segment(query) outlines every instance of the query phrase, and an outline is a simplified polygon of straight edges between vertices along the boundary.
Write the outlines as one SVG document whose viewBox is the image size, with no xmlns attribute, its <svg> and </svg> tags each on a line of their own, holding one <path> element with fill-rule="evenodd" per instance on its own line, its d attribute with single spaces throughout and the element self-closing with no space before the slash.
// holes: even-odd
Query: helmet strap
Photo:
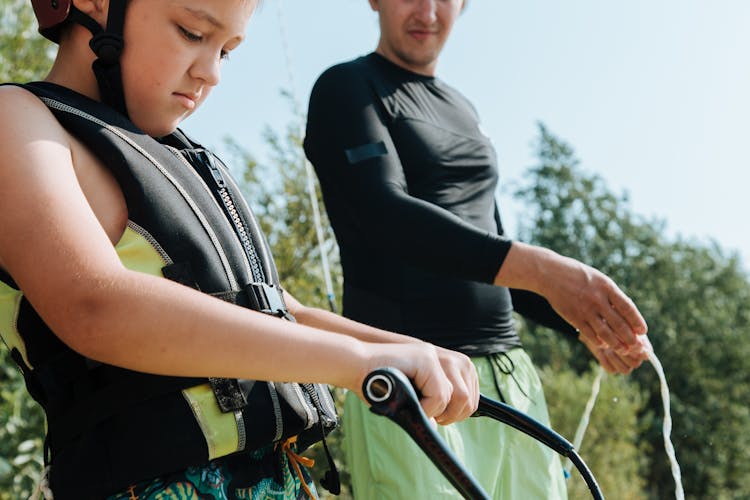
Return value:
<svg viewBox="0 0 750 500">
<path fill-rule="evenodd" d="M 120 58 L 124 45 L 123 35 L 126 4 L 126 0 L 110 0 L 106 30 L 102 28 L 94 19 L 79 10 L 72 4 L 68 19 L 85 27 L 93 34 L 89 44 L 97 58 L 92 65 L 99 89 L 101 101 L 127 117 L 120 65 Z"/>
</svg>

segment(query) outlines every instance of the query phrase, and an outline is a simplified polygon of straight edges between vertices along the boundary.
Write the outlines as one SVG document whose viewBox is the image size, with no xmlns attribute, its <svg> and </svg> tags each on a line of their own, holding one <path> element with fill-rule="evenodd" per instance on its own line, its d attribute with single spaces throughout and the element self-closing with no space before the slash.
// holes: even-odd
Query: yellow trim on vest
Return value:
<svg viewBox="0 0 750 500">
<path fill-rule="evenodd" d="M 130 223 L 116 246 L 116 250 L 119 257 L 124 266 L 128 269 L 156 276 L 163 276 L 161 269 L 166 263 L 164 259 L 149 241 L 145 237 L 134 230 Z"/>
<path fill-rule="evenodd" d="M 21 299 L 23 294 L 19 291 L 0 281 L 0 337 L 10 350 L 16 348 L 20 352 L 26 365 L 30 367 L 27 357 L 26 347 L 24 342 L 17 329 L 17 320 Z"/>
<path fill-rule="evenodd" d="M 236 421 L 233 413 L 222 413 L 219 407 L 210 384 L 203 384 L 182 391 L 184 396 L 191 408 L 206 440 L 209 454 L 209 460 L 228 455 L 237 451 L 239 446 L 239 434 Z"/>
</svg>

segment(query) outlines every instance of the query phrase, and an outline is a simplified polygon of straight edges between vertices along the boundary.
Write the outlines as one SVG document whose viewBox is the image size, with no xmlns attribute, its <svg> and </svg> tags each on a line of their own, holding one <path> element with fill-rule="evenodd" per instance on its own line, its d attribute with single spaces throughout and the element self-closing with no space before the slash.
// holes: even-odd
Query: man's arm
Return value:
<svg viewBox="0 0 750 500">
<path fill-rule="evenodd" d="M 513 306 L 513 310 L 525 318 L 546 327 L 576 339 L 578 338 L 578 330 L 566 321 L 556 312 L 547 299 L 536 293 L 526 290 L 514 289 L 510 289 L 511 297 Z"/>
</svg>

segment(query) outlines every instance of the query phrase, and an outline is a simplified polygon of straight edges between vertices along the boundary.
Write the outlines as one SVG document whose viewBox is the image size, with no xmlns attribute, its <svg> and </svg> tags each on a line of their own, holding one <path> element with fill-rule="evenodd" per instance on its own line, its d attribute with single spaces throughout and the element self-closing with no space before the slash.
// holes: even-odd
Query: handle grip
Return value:
<svg viewBox="0 0 750 500">
<path fill-rule="evenodd" d="M 490 498 L 479 484 L 463 466 L 432 427 L 421 407 L 415 390 L 407 377 L 399 370 L 387 367 L 375 370 L 365 377 L 362 388 L 366 400 L 370 403 L 372 412 L 387 417 L 404 429 L 464 498 L 472 500 L 489 500 Z"/>
<path fill-rule="evenodd" d="M 421 408 L 418 395 L 411 382 L 401 371 L 390 367 L 383 367 L 373 371 L 365 377 L 362 388 L 366 400 L 370 403 L 372 412 L 389 418 L 406 431 L 444 475 L 465 498 L 483 500 L 490 498 L 473 477 L 463 466 L 430 424 Z M 585 480 L 595 500 L 603 500 L 603 495 L 593 475 L 576 451 L 571 443 L 550 428 L 510 406 L 480 395 L 479 407 L 472 417 L 487 416 L 512 427 L 528 435 L 562 455 L 571 459 Z"/>
</svg>

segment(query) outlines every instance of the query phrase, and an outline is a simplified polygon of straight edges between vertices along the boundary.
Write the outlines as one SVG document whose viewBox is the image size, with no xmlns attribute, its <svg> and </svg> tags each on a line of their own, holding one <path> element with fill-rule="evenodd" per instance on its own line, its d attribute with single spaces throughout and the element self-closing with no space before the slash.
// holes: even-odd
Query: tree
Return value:
<svg viewBox="0 0 750 500">
<path fill-rule="evenodd" d="M 750 498 L 750 413 L 746 407 L 750 397 L 750 373 L 745 367 L 750 348 L 750 283 L 737 255 L 724 255 L 717 244 L 704 245 L 680 239 L 669 241 L 664 235 L 665 224 L 660 221 L 647 221 L 631 213 L 627 206 L 627 197 L 613 195 L 600 177 L 583 173 L 570 146 L 554 136 L 541 124 L 538 151 L 539 164 L 529 169 L 526 185 L 515 194 L 530 208 L 521 233 L 522 238 L 591 264 L 613 277 L 639 306 L 650 327 L 650 338 L 663 365 L 672 390 L 673 436 L 687 494 L 695 498 Z M 638 384 L 647 401 L 638 417 L 643 424 L 641 437 L 653 452 L 647 456 L 642 470 L 647 480 L 647 491 L 651 498 L 667 498 L 673 494 L 673 483 L 661 441 L 661 405 L 657 381 L 652 370 L 644 367 L 628 378 L 629 383 Z M 558 368 L 568 360 L 578 373 L 584 373 L 591 358 L 582 346 L 564 343 L 556 336 L 530 324 L 527 346 L 542 364 Z"/>
<path fill-rule="evenodd" d="M 43 467 L 42 455 L 44 430 L 44 417 L 40 407 L 32 400 L 25 389 L 24 381 L 11 358 L 7 349 L 0 346 L 0 500 L 5 500 L 29 497 Z M 0 81 L 22 82 L 40 78 L 50 69 L 52 60 L 52 45 L 36 33 L 36 26 L 30 3 L 25 0 L 0 0 Z"/>
<path fill-rule="evenodd" d="M 54 46 L 36 32 L 37 26 L 30 3 L 26 0 L 0 0 L 0 81 L 5 82 L 9 81 L 20 82 L 38 79 L 47 73 L 51 67 L 54 51 Z"/>
</svg>

